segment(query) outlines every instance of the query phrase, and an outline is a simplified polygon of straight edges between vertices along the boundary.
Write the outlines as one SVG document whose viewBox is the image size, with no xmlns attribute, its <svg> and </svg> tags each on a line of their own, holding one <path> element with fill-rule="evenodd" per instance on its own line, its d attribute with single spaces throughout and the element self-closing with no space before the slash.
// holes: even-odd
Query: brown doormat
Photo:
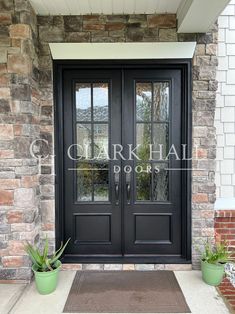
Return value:
<svg viewBox="0 0 235 314">
<path fill-rule="evenodd" d="M 173 272 L 171 271 L 119 271 L 88 271 L 84 272 L 77 272 L 75 277 L 64 308 L 64 313 L 191 313 L 180 287 Z"/>
</svg>

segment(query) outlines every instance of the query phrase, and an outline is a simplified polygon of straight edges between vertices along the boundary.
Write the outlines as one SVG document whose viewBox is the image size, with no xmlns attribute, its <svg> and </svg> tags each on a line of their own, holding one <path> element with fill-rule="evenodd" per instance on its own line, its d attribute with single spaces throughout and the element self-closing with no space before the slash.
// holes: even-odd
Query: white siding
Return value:
<svg viewBox="0 0 235 314">
<path fill-rule="evenodd" d="M 235 174 L 234 176 L 235 168 L 235 1 L 233 0 L 222 13 L 218 20 L 219 29 L 218 38 L 218 61 L 219 63 L 217 73 L 217 78 L 219 85 L 218 87 L 215 120 L 215 124 L 217 135 L 217 169 L 216 174 L 217 198 L 231 198 L 235 197 Z"/>
</svg>

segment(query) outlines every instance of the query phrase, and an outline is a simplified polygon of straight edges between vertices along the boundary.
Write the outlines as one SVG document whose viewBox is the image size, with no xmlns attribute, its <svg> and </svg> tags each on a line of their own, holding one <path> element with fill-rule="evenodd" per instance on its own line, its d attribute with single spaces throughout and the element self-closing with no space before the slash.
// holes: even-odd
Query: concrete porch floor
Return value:
<svg viewBox="0 0 235 314">
<path fill-rule="evenodd" d="M 62 313 L 72 282 L 76 272 L 74 271 L 61 271 L 60 278 L 57 290 L 53 293 L 46 296 L 42 296 L 37 293 L 34 281 L 28 285 L 18 284 L 0 284 L 0 314 L 30 314 L 34 313 L 41 314 L 55 314 Z M 222 299 L 215 288 L 207 285 L 201 281 L 201 271 L 176 271 L 174 272 L 183 292 L 187 302 L 193 314 L 221 314 L 230 313 Z"/>
</svg>

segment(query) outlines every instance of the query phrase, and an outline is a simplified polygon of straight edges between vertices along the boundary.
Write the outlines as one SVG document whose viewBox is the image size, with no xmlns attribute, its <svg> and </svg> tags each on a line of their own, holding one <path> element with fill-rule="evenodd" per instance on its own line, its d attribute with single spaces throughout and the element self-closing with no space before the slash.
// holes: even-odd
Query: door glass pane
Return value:
<svg viewBox="0 0 235 314">
<path fill-rule="evenodd" d="M 162 158 L 165 159 L 168 153 L 168 149 L 169 143 L 168 145 L 169 139 L 168 124 L 164 123 L 154 123 L 153 126 L 153 132 L 152 137 L 153 151 L 160 151 L 160 149 L 162 149 Z M 158 152 L 154 153 L 153 154 L 152 158 L 158 160 L 161 158 L 160 153 L 156 153 Z"/>
<path fill-rule="evenodd" d="M 77 164 L 77 201 L 92 201 L 92 169 L 91 171 L 92 165 L 89 163 L 85 162 L 81 162 Z"/>
<path fill-rule="evenodd" d="M 77 156 L 79 159 L 86 158 L 90 158 L 92 157 L 91 152 L 91 141 L 92 135 L 91 128 L 91 124 L 82 124 L 78 123 L 77 126 L 77 145 L 78 143 L 77 150 Z"/>
<path fill-rule="evenodd" d="M 80 161 L 77 166 L 77 175 L 76 180 L 77 192 L 76 201 L 86 201 L 90 202 L 99 201 L 109 201 L 109 178 L 108 163 L 96 163 L 96 161 L 106 160 L 107 162 L 109 151 L 109 98 L 108 83 L 101 82 L 95 83 L 89 82 L 91 83 L 76 83 L 76 114 L 77 122 L 76 126 L 77 146 L 77 157 Z M 93 159 L 91 164 L 90 162 L 89 159 Z"/>
<path fill-rule="evenodd" d="M 93 166 L 95 167 L 93 171 L 93 175 L 94 193 L 94 201 L 108 201 L 109 199 L 109 176 L 108 165 L 107 163 L 103 163 L 101 164 L 94 164 Z"/>
<path fill-rule="evenodd" d="M 153 200 L 158 201 L 167 201 L 169 198 L 169 179 L 168 170 L 164 170 L 168 168 L 168 164 L 159 164 L 155 163 L 153 169 Z"/>
<path fill-rule="evenodd" d="M 169 83 L 167 82 L 157 82 L 153 83 L 153 120 L 156 121 L 167 121 L 169 117 Z"/>
<path fill-rule="evenodd" d="M 94 120 L 97 121 L 108 121 L 108 83 L 96 83 L 94 84 L 93 85 L 93 112 Z"/>
<path fill-rule="evenodd" d="M 108 155 L 108 124 L 94 124 L 94 157 L 98 159 L 107 159 Z"/>
<path fill-rule="evenodd" d="M 76 115 L 77 121 L 91 121 L 91 84 L 89 83 L 77 83 L 76 86 Z"/>
<path fill-rule="evenodd" d="M 142 164 L 137 164 L 136 171 L 136 199 L 139 201 L 147 201 L 151 200 L 151 171 L 148 170 L 152 168 L 151 167 L 150 164 L 144 163 L 140 163 Z"/>
<path fill-rule="evenodd" d="M 142 160 L 149 160 L 149 145 L 151 142 L 151 124 L 149 123 L 137 123 L 136 126 L 136 145 L 140 145 L 137 151 L 138 155 L 138 157 Z"/>
<path fill-rule="evenodd" d="M 151 165 L 151 171 L 148 172 L 144 171 L 136 174 L 136 201 L 168 201 L 168 192 L 169 180 L 167 168 L 169 164 L 161 163 L 155 165 L 160 167 L 154 170 L 155 162 L 159 161 L 164 162 L 169 150 L 169 98 L 170 100 L 169 82 L 159 82 L 154 81 L 150 82 L 140 82 L 136 83 L 136 145 L 140 145 L 137 150 L 137 154 L 141 161 L 147 161 L 145 165 Z M 153 160 L 154 163 L 147 163 L 149 160 Z M 152 152 L 150 156 L 150 143 L 151 145 Z M 140 161 L 136 160 L 136 166 Z"/>
<path fill-rule="evenodd" d="M 137 121 L 150 121 L 151 119 L 151 113 L 152 93 L 152 84 L 150 83 L 137 83 L 136 86 L 136 117 Z"/>
<path fill-rule="evenodd" d="M 109 201 L 109 172 L 108 163 L 97 163 L 93 164 L 86 162 L 78 162 L 77 167 L 77 201 Z"/>
</svg>

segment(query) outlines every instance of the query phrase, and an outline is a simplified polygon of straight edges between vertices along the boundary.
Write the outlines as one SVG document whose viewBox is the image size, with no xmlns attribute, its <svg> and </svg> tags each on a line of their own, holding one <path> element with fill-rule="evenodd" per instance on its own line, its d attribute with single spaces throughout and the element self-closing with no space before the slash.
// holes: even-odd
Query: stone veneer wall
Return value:
<svg viewBox="0 0 235 314">
<path fill-rule="evenodd" d="M 29 279 L 31 275 L 29 259 L 23 249 L 24 240 L 38 241 L 40 229 L 39 210 L 39 195 L 38 168 L 37 161 L 31 157 L 29 150 L 30 143 L 40 135 L 40 111 L 38 81 L 38 63 L 37 52 L 38 48 L 37 37 L 37 18 L 28 1 L 20 0 L 0 0 L 0 7 L 0 279 Z"/>
<path fill-rule="evenodd" d="M 22 60 L 26 58 L 31 66 L 36 64 L 37 59 L 34 54 L 31 36 L 34 32 L 35 23 L 17 16 L 24 16 L 28 1 L 17 0 L 15 8 L 11 4 L 11 0 L 3 0 L 4 12 L 0 17 L 4 38 L 0 36 L 0 41 L 4 46 L 3 51 L 8 51 L 7 55 L 1 53 L 0 67 L 6 79 L 1 79 L 1 123 L 0 127 L 5 131 L 0 133 L 2 154 L 0 162 L 4 165 L 0 173 L 0 194 L 1 228 L 0 253 L 1 257 L 0 278 L 28 278 L 29 271 L 25 273 L 17 267 L 28 267 L 28 260 L 20 250 L 23 240 L 27 238 L 33 241 L 39 232 L 37 214 L 40 210 L 41 236 L 48 235 L 52 247 L 54 245 L 54 169 L 52 157 L 44 160 L 41 169 L 41 175 L 37 175 L 38 168 L 34 160 L 28 158 L 28 140 L 37 137 L 39 132 L 41 137 L 48 140 L 53 155 L 53 103 L 52 62 L 48 42 L 94 42 L 189 41 L 197 40 L 197 46 L 193 63 L 193 143 L 199 147 L 198 152 L 199 160 L 194 162 L 193 166 L 204 170 L 193 171 L 193 186 L 192 205 L 193 267 L 198 267 L 199 254 L 194 248 L 202 243 L 205 237 L 214 237 L 214 216 L 213 205 L 215 198 L 214 170 L 215 148 L 215 129 L 213 125 L 214 121 L 215 97 L 217 86 L 215 79 L 217 62 L 216 52 L 217 44 L 217 28 L 206 34 L 176 34 L 176 15 L 121 15 L 107 16 L 103 15 L 81 16 L 37 16 L 39 43 L 38 57 L 39 69 L 39 75 L 38 80 L 34 75 L 37 71 L 29 71 L 21 73 L 23 65 Z M 31 49 L 23 50 L 25 38 L 23 28 L 30 30 L 27 36 Z M 40 94 L 40 122 L 38 112 L 37 89 L 32 87 L 39 82 Z M 19 46 L 16 53 L 12 48 L 15 35 Z M 31 209 L 34 214 L 28 222 L 26 213 Z M 41 207 L 35 202 L 40 191 Z M 25 97 L 23 91 L 28 88 L 30 93 Z M 11 30 L 20 27 L 14 36 Z M 11 61 L 11 55 L 21 55 Z M 16 26 L 23 22 L 25 26 Z M 22 140 L 24 145 L 17 145 Z M 15 82 L 23 84 L 15 86 Z M 35 18 L 32 12 L 34 22 Z"/>
</svg>

